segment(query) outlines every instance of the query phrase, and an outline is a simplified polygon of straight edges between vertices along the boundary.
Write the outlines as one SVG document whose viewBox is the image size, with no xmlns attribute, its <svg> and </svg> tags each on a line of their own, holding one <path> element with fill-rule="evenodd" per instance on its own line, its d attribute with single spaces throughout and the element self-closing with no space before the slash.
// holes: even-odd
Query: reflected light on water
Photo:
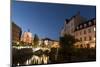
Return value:
<svg viewBox="0 0 100 67">
<path fill-rule="evenodd" d="M 17 65 L 19 66 L 19 62 Z"/>
<path fill-rule="evenodd" d="M 25 63 L 26 65 L 33 64 L 47 64 L 49 59 L 49 56 L 47 56 L 43 54 L 42 56 L 33 55 L 31 59 L 28 59 Z"/>
</svg>

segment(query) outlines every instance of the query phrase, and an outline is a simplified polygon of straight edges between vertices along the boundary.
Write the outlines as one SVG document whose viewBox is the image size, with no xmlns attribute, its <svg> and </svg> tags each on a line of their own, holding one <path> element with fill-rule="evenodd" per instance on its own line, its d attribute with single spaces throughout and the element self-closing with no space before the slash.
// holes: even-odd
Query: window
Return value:
<svg viewBox="0 0 100 67">
<path fill-rule="evenodd" d="M 80 28 L 82 28 L 82 25 L 80 25 Z"/>
<path fill-rule="evenodd" d="M 89 36 L 89 40 L 92 40 L 92 38 L 93 37 Z"/>
<path fill-rule="evenodd" d="M 84 34 L 86 34 L 86 30 L 84 30 Z"/>
<path fill-rule="evenodd" d="M 94 31 L 96 31 L 95 27 L 94 26 Z"/>
<path fill-rule="evenodd" d="M 84 41 L 86 41 L 86 37 L 84 37 Z"/>
<path fill-rule="evenodd" d="M 80 36 L 80 41 L 82 41 L 82 38 Z"/>
<path fill-rule="evenodd" d="M 91 29 L 88 29 L 88 32 L 91 33 Z"/>
<path fill-rule="evenodd" d="M 89 22 L 89 25 L 91 25 L 91 22 Z"/>
<path fill-rule="evenodd" d="M 93 39 L 95 42 L 95 37 Z"/>
<path fill-rule="evenodd" d="M 84 24 L 84 27 L 86 27 L 86 24 Z"/>
</svg>

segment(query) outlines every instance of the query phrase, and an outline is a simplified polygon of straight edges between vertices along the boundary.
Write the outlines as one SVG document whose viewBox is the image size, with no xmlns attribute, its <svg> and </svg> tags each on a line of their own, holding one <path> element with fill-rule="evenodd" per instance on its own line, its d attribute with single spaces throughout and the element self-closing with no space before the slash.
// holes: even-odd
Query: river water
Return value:
<svg viewBox="0 0 100 67">
<path fill-rule="evenodd" d="M 29 49 L 22 49 L 24 50 L 13 49 L 12 56 L 12 64 L 16 66 L 27 65 L 35 65 L 42 64 L 46 64 L 50 63 L 50 56 L 45 53 L 37 52 L 35 53 L 31 51 L 33 50 Z"/>
<path fill-rule="evenodd" d="M 49 61 L 49 56 L 48 56 L 44 54 L 40 55 L 42 56 L 33 55 L 30 59 L 27 59 L 26 63 L 25 61 L 25 65 L 38 64 L 47 64 Z"/>
</svg>

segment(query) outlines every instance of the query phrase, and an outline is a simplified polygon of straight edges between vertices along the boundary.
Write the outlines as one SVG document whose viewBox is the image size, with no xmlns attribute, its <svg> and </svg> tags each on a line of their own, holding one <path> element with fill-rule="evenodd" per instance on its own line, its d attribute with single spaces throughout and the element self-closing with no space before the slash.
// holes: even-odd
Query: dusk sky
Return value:
<svg viewBox="0 0 100 67">
<path fill-rule="evenodd" d="M 79 11 L 80 11 L 81 16 L 82 16 L 88 19 L 96 18 L 96 9 L 95 11 L 96 7 L 94 6 L 85 6 L 77 5 L 61 4 L 57 4 L 43 3 L 31 2 L 13 1 L 12 5 L 11 14 L 11 20 L 15 22 L 17 25 L 21 27 L 23 32 L 28 31 L 29 28 L 31 33 L 32 31 L 33 37 L 35 33 L 36 34 L 41 38 L 43 38 L 47 37 L 53 39 L 57 39 L 57 41 L 60 35 L 61 28 L 63 27 L 65 19 L 69 19 L 70 18 L 74 15 Z"/>
</svg>

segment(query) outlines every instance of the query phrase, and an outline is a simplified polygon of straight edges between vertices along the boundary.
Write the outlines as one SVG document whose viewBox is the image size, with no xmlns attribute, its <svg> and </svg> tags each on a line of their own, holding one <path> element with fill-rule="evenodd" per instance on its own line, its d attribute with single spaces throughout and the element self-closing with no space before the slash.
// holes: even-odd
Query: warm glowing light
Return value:
<svg viewBox="0 0 100 67">
<path fill-rule="evenodd" d="M 19 62 L 17 65 L 19 66 Z"/>
<path fill-rule="evenodd" d="M 28 43 L 32 43 L 32 33 L 30 32 L 24 32 L 23 37 L 22 35 L 21 41 Z"/>
<path fill-rule="evenodd" d="M 95 40 L 95 37 L 92 39 Z"/>
<path fill-rule="evenodd" d="M 94 31 L 96 31 L 95 27 L 94 26 Z"/>
<path fill-rule="evenodd" d="M 19 42 L 17 42 L 17 45 L 19 45 Z"/>
<path fill-rule="evenodd" d="M 91 48 L 95 48 L 95 44 L 91 44 L 90 47 Z"/>
<path fill-rule="evenodd" d="M 47 46 L 49 44 L 48 40 L 45 40 L 44 42 Z"/>
</svg>

